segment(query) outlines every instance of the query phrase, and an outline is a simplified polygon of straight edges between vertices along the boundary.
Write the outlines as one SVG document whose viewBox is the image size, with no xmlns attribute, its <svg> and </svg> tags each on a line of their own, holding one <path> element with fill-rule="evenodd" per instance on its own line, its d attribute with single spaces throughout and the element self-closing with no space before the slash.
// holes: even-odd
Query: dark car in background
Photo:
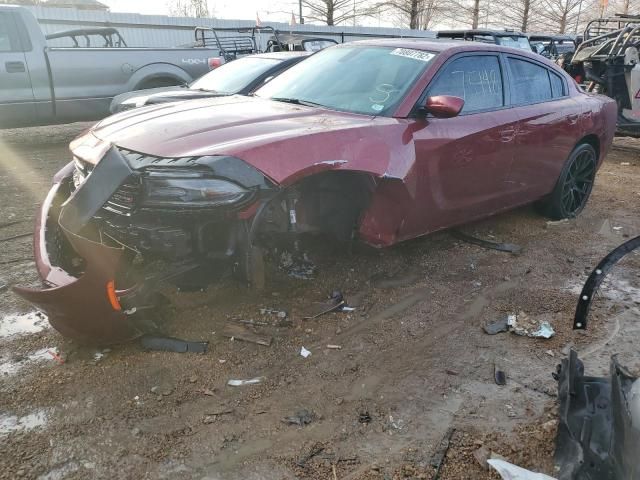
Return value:
<svg viewBox="0 0 640 480">
<path fill-rule="evenodd" d="M 147 105 L 165 103 L 186 100 L 239 94 L 246 95 L 252 92 L 277 75 L 309 56 L 311 52 L 275 52 L 251 55 L 224 64 L 188 85 L 166 87 L 134 91 L 119 95 L 114 98 L 110 106 L 111 113 L 116 113 Z"/>
<path fill-rule="evenodd" d="M 461 40 L 488 43 L 531 51 L 531 46 L 528 37 L 523 33 L 511 30 L 470 29 L 472 30 L 443 30 L 437 32 L 436 37 L 442 39 Z"/>
<path fill-rule="evenodd" d="M 527 35 L 528 37 L 533 51 L 547 58 L 556 59 L 561 56 L 570 54 L 571 55 L 575 52 L 577 44 L 575 36 L 563 34 L 553 34 L 536 33 Z"/>
</svg>

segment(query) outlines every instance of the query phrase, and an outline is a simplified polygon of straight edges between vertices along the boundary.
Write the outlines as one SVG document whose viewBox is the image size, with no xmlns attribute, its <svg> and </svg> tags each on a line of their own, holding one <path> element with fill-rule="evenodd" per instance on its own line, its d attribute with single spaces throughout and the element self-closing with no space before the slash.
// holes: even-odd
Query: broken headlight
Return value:
<svg viewBox="0 0 640 480">
<path fill-rule="evenodd" d="M 205 172 L 185 169 L 147 169 L 142 177 L 143 193 L 142 205 L 149 207 L 217 207 L 228 206 L 240 202 L 251 195 L 251 191 L 229 181 L 208 177 Z"/>
</svg>

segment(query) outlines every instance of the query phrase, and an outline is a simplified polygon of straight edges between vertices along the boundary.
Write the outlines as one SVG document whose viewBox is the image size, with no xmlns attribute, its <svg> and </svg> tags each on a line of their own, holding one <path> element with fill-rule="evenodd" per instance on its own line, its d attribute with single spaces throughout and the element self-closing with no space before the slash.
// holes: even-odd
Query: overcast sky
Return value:
<svg viewBox="0 0 640 480">
<path fill-rule="evenodd" d="M 297 16 L 298 8 L 298 0 L 209 0 L 209 4 L 218 18 L 239 19 L 255 19 L 257 11 L 262 21 L 268 20 L 289 22 L 292 10 Z M 112 12 L 133 12 L 143 14 L 158 14 L 165 15 L 169 13 L 171 0 L 100 0 L 110 6 Z"/>
<path fill-rule="evenodd" d="M 298 0 L 209 0 L 209 4 L 217 18 L 234 19 L 256 19 L 256 11 L 262 22 L 289 22 L 291 18 L 291 11 L 298 15 Z M 151 14 L 168 15 L 170 8 L 171 0 L 101 0 L 101 2 L 107 4 L 113 12 L 130 12 L 144 14 Z M 375 19 L 368 19 L 363 23 L 372 26 L 389 26 Z"/>
</svg>

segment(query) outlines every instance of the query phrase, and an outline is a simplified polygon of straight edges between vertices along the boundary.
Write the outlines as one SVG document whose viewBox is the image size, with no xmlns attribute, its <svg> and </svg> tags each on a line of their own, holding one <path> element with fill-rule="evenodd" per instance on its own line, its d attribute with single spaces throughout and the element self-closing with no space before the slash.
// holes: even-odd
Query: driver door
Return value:
<svg viewBox="0 0 640 480">
<path fill-rule="evenodd" d="M 415 227 L 423 231 L 412 233 L 419 234 L 462 223 L 508 208 L 505 198 L 509 190 L 509 173 L 515 154 L 518 118 L 508 106 L 508 85 L 505 79 L 503 63 L 498 53 L 475 52 L 454 57 L 443 65 L 428 87 L 425 96 L 448 95 L 460 97 L 466 101 L 460 114 L 453 118 L 435 118 L 417 119 L 414 128 L 413 138 L 415 146 L 418 187 L 416 192 Z"/>
</svg>

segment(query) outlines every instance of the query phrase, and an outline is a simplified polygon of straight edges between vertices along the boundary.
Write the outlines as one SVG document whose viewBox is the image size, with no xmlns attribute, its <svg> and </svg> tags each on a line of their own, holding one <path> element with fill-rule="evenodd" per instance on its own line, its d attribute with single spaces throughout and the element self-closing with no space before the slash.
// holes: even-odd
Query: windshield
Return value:
<svg viewBox="0 0 640 480">
<path fill-rule="evenodd" d="M 224 64 L 195 81 L 190 86 L 191 89 L 205 90 L 214 91 L 219 93 L 232 94 L 238 93 L 250 84 L 258 77 L 280 63 L 280 60 L 267 58 L 245 57 Z"/>
<path fill-rule="evenodd" d="M 531 52 L 531 47 L 529 41 L 527 37 L 519 36 L 498 36 L 497 39 L 498 44 L 504 46 L 523 49 Z"/>
<path fill-rule="evenodd" d="M 419 50 L 400 48 L 361 46 L 338 46 L 323 50 L 291 68 L 257 91 L 256 96 L 295 103 L 316 105 L 336 110 L 373 115 L 390 116 L 411 87 L 435 56 L 435 54 Z"/>
</svg>

